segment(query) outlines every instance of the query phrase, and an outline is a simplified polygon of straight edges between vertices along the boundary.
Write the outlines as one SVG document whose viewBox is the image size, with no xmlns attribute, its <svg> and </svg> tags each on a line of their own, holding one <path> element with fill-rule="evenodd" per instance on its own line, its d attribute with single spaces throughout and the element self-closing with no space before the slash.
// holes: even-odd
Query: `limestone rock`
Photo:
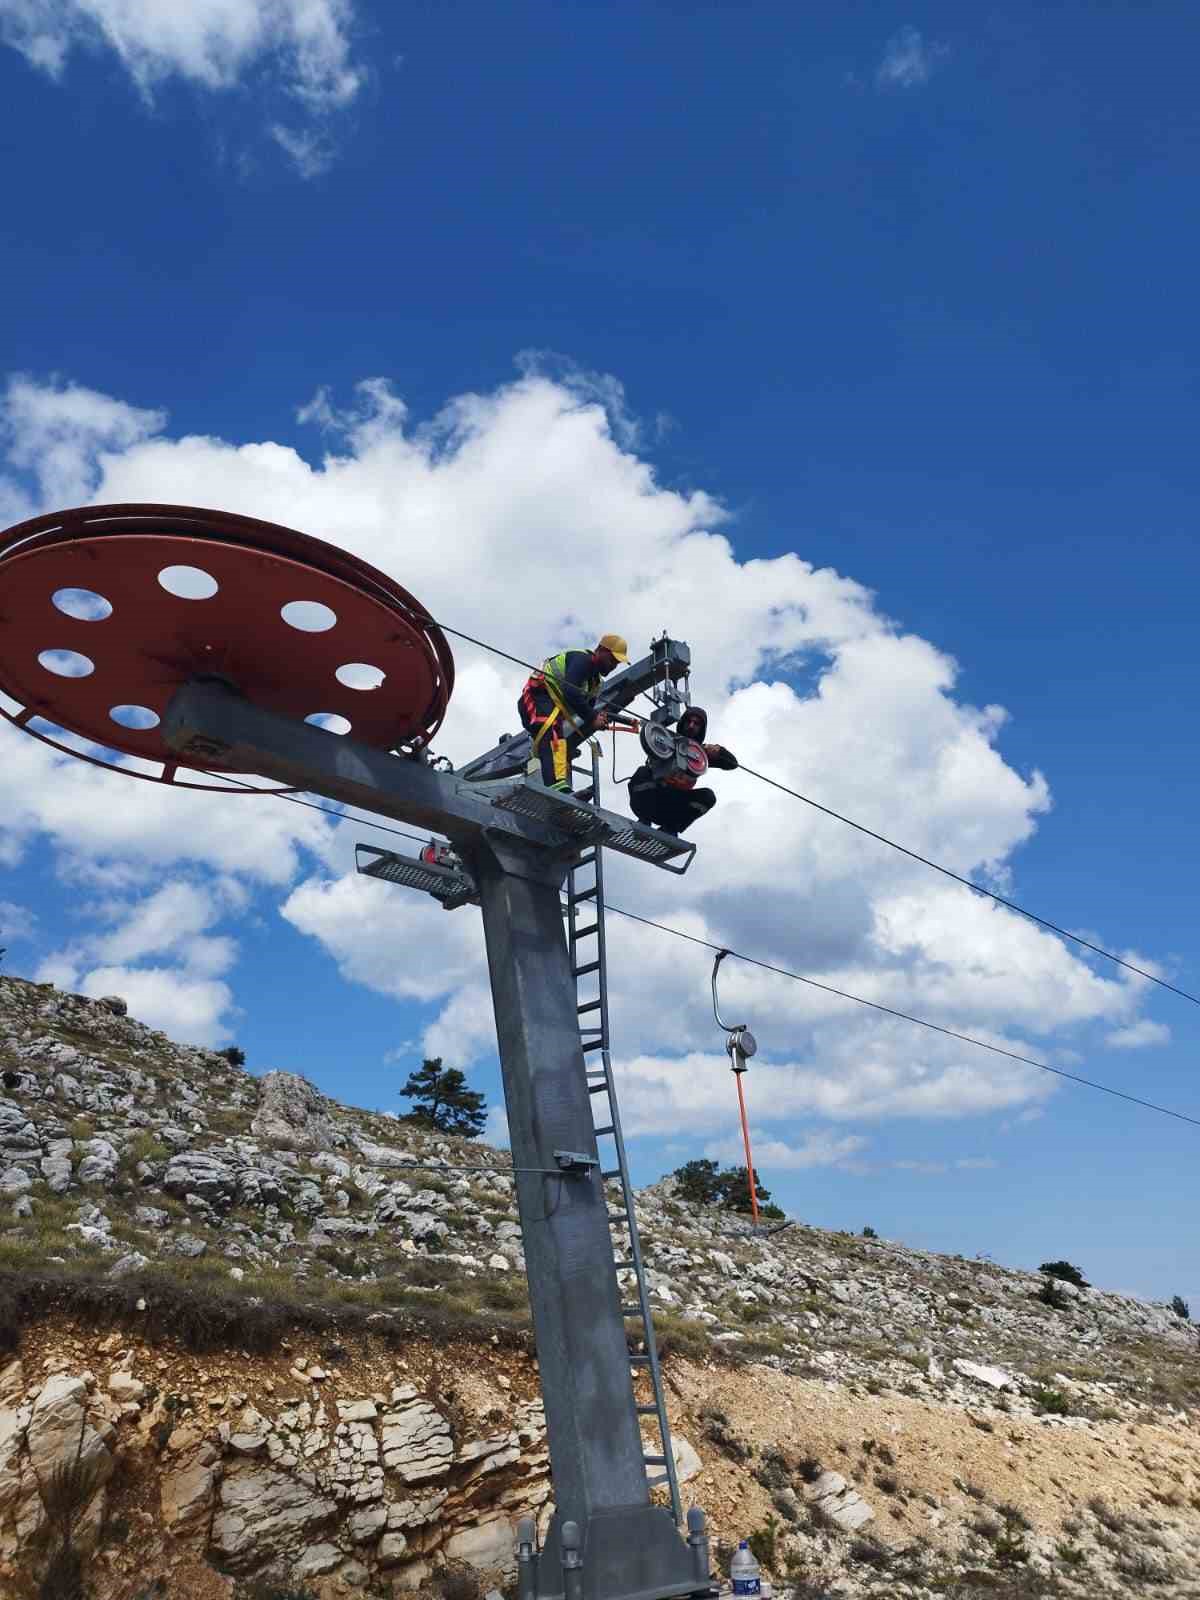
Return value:
<svg viewBox="0 0 1200 1600">
<path fill-rule="evenodd" d="M 107 1274 L 108 1278 L 120 1278 L 140 1271 L 149 1264 L 149 1258 L 137 1251 L 128 1251 L 120 1255 L 108 1269 Z"/>
<path fill-rule="evenodd" d="M 378 1409 L 374 1401 L 367 1399 L 352 1401 L 339 1401 L 337 1407 L 340 1420 L 344 1422 L 367 1422 L 374 1421 L 378 1414 Z"/>
<path fill-rule="evenodd" d="M 350 1536 L 355 1544 L 364 1544 L 372 1542 L 387 1528 L 388 1516 L 386 1506 L 374 1505 L 355 1512 L 349 1519 Z"/>
<path fill-rule="evenodd" d="M 515 1549 L 512 1525 L 505 1516 L 486 1518 L 474 1527 L 458 1531 L 447 1542 L 444 1555 L 451 1560 L 461 1560 L 481 1570 L 515 1567 Z"/>
<path fill-rule="evenodd" d="M 168 1192 L 181 1199 L 193 1192 L 209 1203 L 223 1206 L 231 1203 L 236 1193 L 237 1185 L 235 1174 L 228 1164 L 212 1154 L 198 1151 L 178 1151 L 169 1161 L 162 1178 L 162 1186 Z"/>
<path fill-rule="evenodd" d="M 34 1125 L 19 1106 L 6 1098 L 0 1098 L 0 1146 L 14 1154 L 24 1151 L 35 1151 L 41 1148 Z"/>
<path fill-rule="evenodd" d="M 125 1017 L 128 1013 L 128 1004 L 122 997 L 111 995 L 99 998 L 96 1003 L 106 1009 L 114 1016 Z"/>
<path fill-rule="evenodd" d="M 449 1228 L 443 1221 L 428 1214 L 409 1216 L 409 1232 L 413 1240 L 429 1245 L 431 1241 L 441 1241 L 449 1236 Z"/>
<path fill-rule="evenodd" d="M 679 1432 L 672 1432 L 672 1449 L 678 1482 L 682 1484 L 697 1476 L 702 1470 L 702 1461 L 693 1446 Z"/>
<path fill-rule="evenodd" d="M 874 1511 L 841 1475 L 832 1471 L 825 1471 L 809 1486 L 808 1499 L 813 1502 L 844 1530 L 855 1531 L 874 1520 Z"/>
<path fill-rule="evenodd" d="M 286 1202 L 288 1195 L 287 1187 L 273 1172 L 256 1167 L 246 1167 L 237 1172 L 238 1199 L 245 1205 L 256 1206 L 277 1205 Z"/>
<path fill-rule="evenodd" d="M 266 1142 L 285 1141 L 305 1149 L 326 1150 L 343 1141 L 329 1112 L 329 1101 L 301 1076 L 274 1070 L 260 1080 L 261 1101 L 259 1109 L 251 1123 L 251 1130 L 255 1137 Z"/>
<path fill-rule="evenodd" d="M 73 1170 L 70 1156 L 64 1153 L 51 1153 L 40 1160 L 40 1168 L 43 1176 L 52 1193 L 59 1195 L 65 1193 L 71 1185 L 73 1178 Z"/>
<path fill-rule="evenodd" d="M 118 1369 L 108 1379 L 107 1388 L 119 1402 L 140 1402 L 146 1394 L 146 1385 L 126 1370 Z"/>
<path fill-rule="evenodd" d="M 167 1529 L 178 1536 L 200 1531 L 207 1523 L 214 1503 L 217 1475 L 215 1467 L 198 1458 L 170 1470 L 161 1480 L 160 1491 L 163 1520 Z"/>
<path fill-rule="evenodd" d="M 214 1555 L 234 1573 L 246 1573 L 280 1557 L 289 1556 L 332 1523 L 337 1513 L 337 1505 L 312 1484 L 264 1465 L 244 1469 L 236 1468 L 221 1482 L 218 1507 L 212 1523 L 211 1544 Z"/>
<path fill-rule="evenodd" d="M 44 1481 L 59 1463 L 77 1458 L 86 1463 L 95 1463 L 97 1471 L 105 1481 L 111 1473 L 113 1462 L 103 1438 L 87 1421 L 87 1389 L 83 1379 L 63 1373 L 49 1378 L 34 1400 L 27 1439 L 31 1462 L 39 1478 Z"/>
<path fill-rule="evenodd" d="M 119 1160 L 118 1152 L 108 1140 L 98 1137 L 87 1140 L 83 1147 L 84 1153 L 75 1173 L 80 1184 L 92 1184 L 108 1187 L 116 1177 Z"/>
<path fill-rule="evenodd" d="M 311 1166 L 318 1170 L 327 1172 L 343 1181 L 351 1176 L 351 1163 L 344 1158 L 327 1151 L 320 1151 L 311 1158 Z"/>
<path fill-rule="evenodd" d="M 343 1562 L 343 1552 L 335 1545 L 327 1543 L 320 1543 L 310 1547 L 302 1553 L 291 1569 L 292 1579 L 301 1580 L 320 1576 L 331 1572 Z"/>
<path fill-rule="evenodd" d="M 382 1441 L 384 1465 L 388 1471 L 395 1472 L 407 1483 L 416 1484 L 435 1478 L 447 1470 L 453 1458 L 453 1446 L 449 1424 L 428 1401 L 418 1397 L 415 1389 L 402 1389 L 393 1392 L 393 1409 L 382 1417 Z"/>
<path fill-rule="evenodd" d="M 999 1368 L 983 1365 L 957 1357 L 953 1363 L 954 1370 L 963 1376 L 991 1388 L 999 1390 L 1016 1387 L 1011 1376 Z"/>
<path fill-rule="evenodd" d="M 0 1560 L 14 1556 L 21 1542 L 34 1531 L 40 1518 L 35 1481 L 20 1457 L 29 1412 L 0 1408 Z"/>
<path fill-rule="evenodd" d="M 36 1484 L 48 1482 L 55 1469 L 78 1460 L 93 1470 L 99 1487 L 82 1518 L 77 1543 L 85 1551 L 94 1540 L 102 1519 L 105 1496 L 104 1486 L 113 1471 L 114 1461 L 101 1434 L 88 1423 L 86 1383 L 63 1372 L 49 1378 L 33 1402 L 26 1435 L 29 1465 L 23 1518 L 18 1511 L 18 1522 L 24 1524 L 26 1538 L 45 1520 Z"/>
<path fill-rule="evenodd" d="M 381 1537 L 376 1554 L 380 1566 L 385 1568 L 393 1566 L 403 1560 L 408 1548 L 407 1540 L 401 1531 L 388 1531 Z"/>
<path fill-rule="evenodd" d="M 160 1247 L 160 1252 L 165 1255 L 171 1255 L 189 1259 L 194 1259 L 206 1253 L 207 1242 L 201 1238 L 186 1231 L 182 1231 L 164 1238 Z"/>
</svg>

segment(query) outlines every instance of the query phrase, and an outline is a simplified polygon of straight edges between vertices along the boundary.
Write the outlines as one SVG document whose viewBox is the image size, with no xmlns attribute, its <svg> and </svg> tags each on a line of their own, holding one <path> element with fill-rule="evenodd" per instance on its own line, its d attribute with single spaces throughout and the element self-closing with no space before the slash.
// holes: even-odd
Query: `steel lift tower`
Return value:
<svg viewBox="0 0 1200 1600">
<path fill-rule="evenodd" d="M 247 794 L 234 775 L 248 774 L 444 835 L 451 847 L 412 858 L 360 847 L 360 871 L 430 893 L 448 908 L 477 903 L 482 911 L 542 1386 L 557 1510 L 540 1552 L 527 1519 L 518 1535 L 523 1600 L 658 1600 L 713 1591 L 703 1512 L 689 1511 L 687 1540 L 679 1532 L 680 1504 L 608 1052 L 607 993 L 580 1001 L 579 983 L 591 972 L 604 976 L 602 851 L 615 851 L 671 871 L 686 871 L 695 847 L 601 808 L 597 772 L 578 796 L 555 793 L 525 779 L 528 736 L 516 736 L 457 772 L 431 760 L 427 749 L 447 710 L 454 664 L 443 634 L 425 607 L 384 574 L 334 546 L 271 523 L 190 507 L 132 504 L 75 509 L 30 520 L 0 534 L 0 710 L 11 723 L 65 752 L 142 780 Z M 688 647 L 665 638 L 604 686 L 602 704 L 616 711 L 646 690 L 659 702 L 648 753 L 657 761 L 687 760 L 669 730 L 687 693 Z M 652 1502 L 648 1465 L 670 1489 L 671 1511 Z M 662 1453 L 646 1456 L 641 1417 L 657 1423 Z M 645 1350 L 630 1356 L 625 1324 L 639 1317 Z M 638 1402 L 632 1371 L 649 1373 L 653 1402 Z M 334 715 L 351 724 L 344 736 L 319 724 Z M 628 1256 L 614 1258 L 613 1225 Z M 636 1303 L 621 1279 L 632 1272 Z"/>
</svg>

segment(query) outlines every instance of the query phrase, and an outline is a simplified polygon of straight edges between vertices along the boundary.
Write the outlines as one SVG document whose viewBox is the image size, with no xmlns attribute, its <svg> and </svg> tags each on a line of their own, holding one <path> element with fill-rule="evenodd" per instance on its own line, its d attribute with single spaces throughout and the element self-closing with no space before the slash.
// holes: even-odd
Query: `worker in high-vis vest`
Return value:
<svg viewBox="0 0 1200 1600">
<path fill-rule="evenodd" d="M 603 679 L 619 665 L 629 662 L 627 640 L 616 634 L 604 634 L 594 649 L 564 650 L 551 657 L 527 680 L 517 706 L 523 726 L 532 734 L 533 746 L 527 770 L 547 787 L 567 792 L 571 790 L 571 763 L 584 737 L 608 725 L 607 714 L 596 709 L 595 700 Z"/>
<path fill-rule="evenodd" d="M 698 778 L 690 772 L 674 773 L 664 778 L 656 777 L 648 763 L 637 768 L 628 781 L 631 809 L 638 820 L 678 836 L 716 805 L 716 795 L 711 788 L 696 786 Z M 678 722 L 678 733 L 701 747 L 709 767 L 730 770 L 738 768 L 737 758 L 724 746 L 706 742 L 708 721 L 706 712 L 698 706 L 690 706 Z"/>
</svg>

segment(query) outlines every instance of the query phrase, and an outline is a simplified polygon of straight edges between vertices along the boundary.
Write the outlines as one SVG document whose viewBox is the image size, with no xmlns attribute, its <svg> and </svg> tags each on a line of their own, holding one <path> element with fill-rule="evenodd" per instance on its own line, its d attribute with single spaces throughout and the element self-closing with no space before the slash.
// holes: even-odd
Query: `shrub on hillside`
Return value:
<svg viewBox="0 0 1200 1600">
<path fill-rule="evenodd" d="M 1046 1277 L 1041 1287 L 1037 1292 L 1035 1298 L 1055 1310 L 1062 1310 L 1067 1308 L 1070 1303 L 1069 1299 L 1057 1285 L 1053 1277 Z"/>
<path fill-rule="evenodd" d="M 1184 1320 L 1190 1320 L 1190 1309 L 1188 1303 L 1180 1296 L 1176 1293 L 1171 1303 L 1171 1309 L 1177 1316 Z"/>
<path fill-rule="evenodd" d="M 244 1067 L 246 1059 L 244 1051 L 235 1045 L 219 1049 L 216 1054 L 222 1057 L 234 1068 Z"/>
<path fill-rule="evenodd" d="M 1060 1415 L 1065 1416 L 1070 1414 L 1070 1405 L 1067 1396 L 1057 1389 L 1038 1386 L 1032 1393 L 1032 1401 L 1039 1414 Z"/>
<path fill-rule="evenodd" d="M 744 1166 L 720 1169 L 715 1161 L 699 1159 L 687 1163 L 671 1175 L 677 1180 L 679 1197 L 694 1204 L 717 1206 L 743 1213 L 751 1212 L 748 1170 Z M 770 1203 L 770 1193 L 755 1176 L 755 1193 L 761 1215 L 781 1219 L 785 1213 Z"/>
<path fill-rule="evenodd" d="M 1068 1282 L 1077 1287 L 1083 1289 L 1090 1286 L 1080 1270 L 1070 1262 L 1064 1260 L 1042 1263 L 1038 1270 L 1047 1276 Z"/>
<path fill-rule="evenodd" d="M 765 1525 L 749 1535 L 747 1542 L 752 1553 L 761 1566 L 771 1571 L 776 1571 L 777 1555 L 776 1542 L 780 1529 L 779 1519 L 773 1514 L 768 1514 Z"/>
<path fill-rule="evenodd" d="M 473 1138 L 480 1134 L 487 1120 L 486 1101 L 484 1094 L 468 1089 L 464 1075 L 459 1069 L 443 1067 L 442 1058 L 426 1058 L 420 1069 L 410 1075 L 399 1093 L 414 1102 L 414 1108 L 402 1120 L 443 1133 Z"/>
<path fill-rule="evenodd" d="M 443 1600 L 478 1600 L 482 1587 L 477 1573 L 470 1567 L 462 1564 L 442 1569 L 433 1575 L 432 1581 L 435 1592 L 440 1592 Z"/>
<path fill-rule="evenodd" d="M 731 1459 L 738 1461 L 749 1460 L 752 1454 L 750 1446 L 734 1430 L 726 1413 L 715 1408 L 703 1408 L 700 1414 L 705 1438 L 716 1445 Z"/>
</svg>

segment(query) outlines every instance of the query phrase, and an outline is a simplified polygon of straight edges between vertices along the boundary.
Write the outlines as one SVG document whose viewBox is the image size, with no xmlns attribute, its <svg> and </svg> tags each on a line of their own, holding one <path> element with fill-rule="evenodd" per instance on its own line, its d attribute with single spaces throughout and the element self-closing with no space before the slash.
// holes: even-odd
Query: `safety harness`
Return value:
<svg viewBox="0 0 1200 1600">
<path fill-rule="evenodd" d="M 567 656 L 572 652 L 564 650 L 544 661 L 540 672 L 533 675 L 530 681 L 536 688 L 539 684 L 545 688 L 555 708 L 556 715 L 545 719 L 533 740 L 533 750 L 536 751 L 543 737 L 561 714 L 565 724 L 579 732 L 580 725 L 575 715 L 567 708 L 562 693 L 562 684 L 567 665 Z M 590 697 L 594 697 L 600 688 L 601 680 L 598 675 L 588 680 L 583 691 Z"/>
</svg>

